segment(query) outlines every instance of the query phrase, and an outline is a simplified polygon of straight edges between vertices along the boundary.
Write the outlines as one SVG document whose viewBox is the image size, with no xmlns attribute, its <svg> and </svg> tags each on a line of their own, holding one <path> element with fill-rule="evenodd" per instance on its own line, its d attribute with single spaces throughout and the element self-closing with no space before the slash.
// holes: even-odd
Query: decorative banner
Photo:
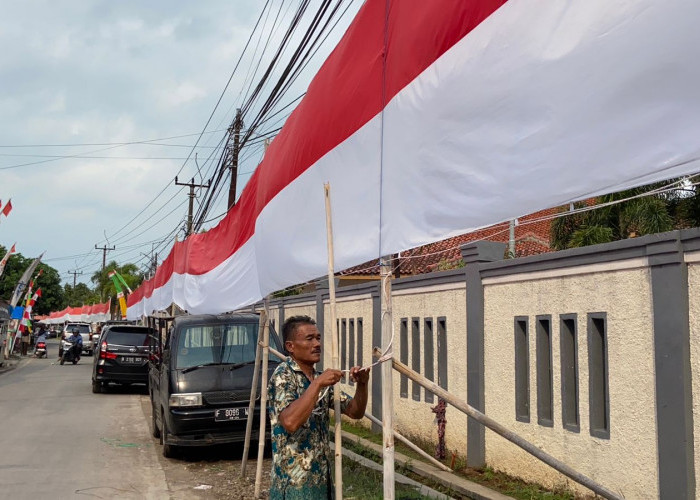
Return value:
<svg viewBox="0 0 700 500">
<path fill-rule="evenodd" d="M 17 244 L 13 244 L 11 248 L 5 255 L 1 261 L 0 259 L 0 277 L 1 277 L 3 273 L 10 256 L 14 253 L 15 253 L 15 245 Z"/>
<path fill-rule="evenodd" d="M 114 270 L 113 270 L 108 273 L 108 275 L 112 280 L 114 285 L 117 292 L 117 297 L 120 306 L 121 314 L 122 319 L 126 319 L 127 315 L 127 305 L 121 285 L 123 284 L 130 294 L 132 292 L 121 275 Z"/>
<path fill-rule="evenodd" d="M 194 314 L 231 311 L 256 301 L 268 293 L 325 276 L 327 257 L 323 187 L 327 181 L 332 187 L 336 271 L 384 256 L 570 202 L 694 173 L 700 170 L 700 29 L 700 2 L 687 0 L 469 0 L 366 0 L 341 40 L 314 78 L 304 97 L 271 144 L 238 201 L 216 227 L 176 244 L 153 278 L 143 283 L 129 298 L 129 319 L 176 304 Z"/>
<path fill-rule="evenodd" d="M 24 292 L 27 286 L 29 280 L 32 274 L 40 262 L 43 256 L 43 252 L 40 256 L 35 259 L 25 271 L 19 281 L 13 293 L 10 303 L 11 306 L 16 306 Z"/>
</svg>

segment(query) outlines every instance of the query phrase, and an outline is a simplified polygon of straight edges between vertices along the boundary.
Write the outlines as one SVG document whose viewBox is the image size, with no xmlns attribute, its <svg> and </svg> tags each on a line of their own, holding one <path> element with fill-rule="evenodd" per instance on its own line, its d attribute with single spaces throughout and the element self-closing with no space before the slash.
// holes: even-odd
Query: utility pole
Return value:
<svg viewBox="0 0 700 500">
<path fill-rule="evenodd" d="M 233 137 L 233 145 L 231 146 L 227 143 L 227 163 L 230 170 L 230 185 L 228 199 L 228 210 L 235 204 L 238 166 L 238 161 L 240 145 L 240 132 L 243 125 L 241 109 L 237 108 L 236 115 L 233 123 L 229 128 L 229 140 L 232 133 Z"/>
<path fill-rule="evenodd" d="M 76 271 L 68 271 L 68 273 L 73 275 L 73 288 L 75 288 L 76 284 L 76 279 L 77 275 L 81 275 L 84 273 L 81 271 L 74 270 Z"/>
<path fill-rule="evenodd" d="M 103 272 L 106 266 L 106 255 L 107 251 L 115 250 L 115 246 L 109 247 L 108 246 L 98 247 L 96 243 L 95 245 L 95 249 L 104 251 L 103 252 L 102 270 Z"/>
<path fill-rule="evenodd" d="M 206 188 L 210 187 L 211 179 L 206 185 L 200 184 L 195 184 L 193 177 L 189 183 L 179 183 L 177 175 L 175 179 L 175 184 L 181 186 L 189 186 L 190 190 L 189 195 L 189 206 L 188 210 L 187 231 L 188 237 L 192 232 L 193 223 L 192 219 L 193 215 L 193 201 L 195 197 L 194 189 L 197 187 Z"/>
</svg>

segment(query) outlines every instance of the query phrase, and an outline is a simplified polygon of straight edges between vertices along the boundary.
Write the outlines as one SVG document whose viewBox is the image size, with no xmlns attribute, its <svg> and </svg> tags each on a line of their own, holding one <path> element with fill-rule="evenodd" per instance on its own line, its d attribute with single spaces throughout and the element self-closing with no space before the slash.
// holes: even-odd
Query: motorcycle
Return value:
<svg viewBox="0 0 700 500">
<path fill-rule="evenodd" d="M 42 358 L 47 356 L 46 342 L 44 341 L 38 341 L 35 347 L 34 356 L 38 358 Z"/>
<path fill-rule="evenodd" d="M 81 346 L 78 344 L 74 344 L 68 341 L 64 341 L 63 349 L 63 353 L 60 360 L 60 365 L 62 365 L 67 361 L 77 364 L 80 357 Z"/>
</svg>

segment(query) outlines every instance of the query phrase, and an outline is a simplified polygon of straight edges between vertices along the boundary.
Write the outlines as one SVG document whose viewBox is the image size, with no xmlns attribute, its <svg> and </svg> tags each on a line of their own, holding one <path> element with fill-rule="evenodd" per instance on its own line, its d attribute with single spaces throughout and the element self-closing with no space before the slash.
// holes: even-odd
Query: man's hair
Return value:
<svg viewBox="0 0 700 500">
<path fill-rule="evenodd" d="M 283 341 L 285 343 L 292 340 L 298 326 L 303 325 L 316 325 L 316 322 L 311 317 L 304 315 L 300 315 L 296 316 L 293 316 L 287 319 L 284 324 L 282 329 Z"/>
</svg>

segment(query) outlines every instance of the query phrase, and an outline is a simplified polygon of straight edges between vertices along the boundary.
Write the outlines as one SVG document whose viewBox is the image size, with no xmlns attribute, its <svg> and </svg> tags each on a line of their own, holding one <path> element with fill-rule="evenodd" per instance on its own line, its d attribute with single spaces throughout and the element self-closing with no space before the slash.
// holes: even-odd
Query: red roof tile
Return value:
<svg viewBox="0 0 700 500">
<path fill-rule="evenodd" d="M 469 242 L 485 240 L 508 243 L 509 239 L 509 223 L 505 222 L 493 226 L 401 252 L 399 256 L 399 271 L 401 275 L 416 275 L 443 269 L 456 268 L 462 261 L 460 246 Z M 558 212 L 558 208 L 551 208 L 520 218 L 515 228 L 516 258 L 550 252 L 550 229 L 551 217 Z M 372 261 L 341 271 L 340 275 L 362 275 L 367 276 L 379 274 L 378 261 Z"/>
</svg>

